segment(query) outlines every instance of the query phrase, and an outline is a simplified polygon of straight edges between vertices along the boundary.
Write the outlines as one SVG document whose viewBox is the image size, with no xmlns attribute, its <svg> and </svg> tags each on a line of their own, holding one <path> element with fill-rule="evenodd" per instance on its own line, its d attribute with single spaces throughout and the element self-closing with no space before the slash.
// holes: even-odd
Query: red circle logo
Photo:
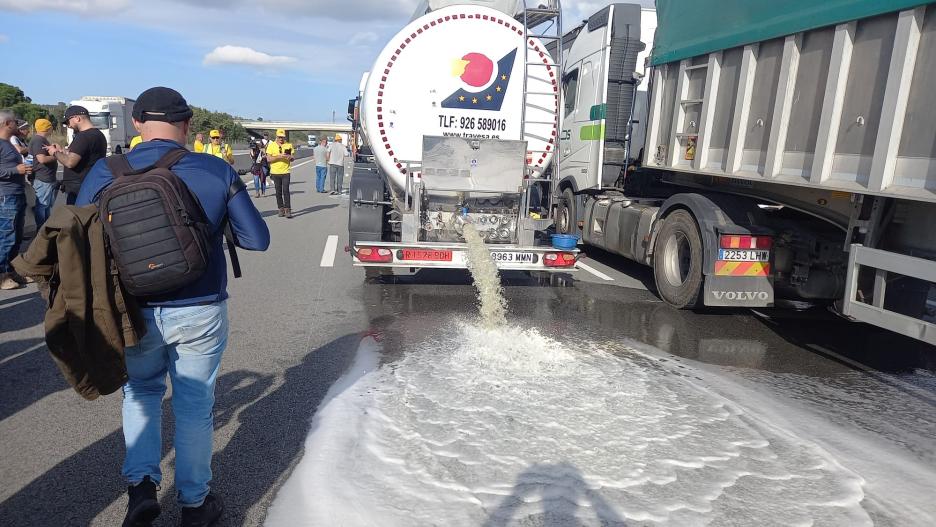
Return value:
<svg viewBox="0 0 936 527">
<path fill-rule="evenodd" d="M 460 76 L 461 80 L 467 84 L 474 87 L 480 87 L 484 86 L 490 82 L 494 69 L 494 65 L 493 61 L 483 54 L 477 53 L 468 53 L 462 57 L 462 61 L 466 62 L 464 71 Z"/>
</svg>

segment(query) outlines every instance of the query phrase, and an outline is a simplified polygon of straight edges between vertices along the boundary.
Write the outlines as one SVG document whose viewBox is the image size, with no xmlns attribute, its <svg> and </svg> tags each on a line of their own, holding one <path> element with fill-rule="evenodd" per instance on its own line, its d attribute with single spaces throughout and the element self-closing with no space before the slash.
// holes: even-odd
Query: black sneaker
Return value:
<svg viewBox="0 0 936 527">
<path fill-rule="evenodd" d="M 153 521 L 158 517 L 161 511 L 157 496 L 158 486 L 153 482 L 149 476 L 145 476 L 139 484 L 128 487 L 129 501 L 126 515 L 121 527 L 147 527 L 151 526 Z"/>
<path fill-rule="evenodd" d="M 223 504 L 221 499 L 210 492 L 206 497 L 202 505 L 198 507 L 182 507 L 181 524 L 184 527 L 207 527 L 215 524 L 221 516 L 223 512 Z"/>
</svg>

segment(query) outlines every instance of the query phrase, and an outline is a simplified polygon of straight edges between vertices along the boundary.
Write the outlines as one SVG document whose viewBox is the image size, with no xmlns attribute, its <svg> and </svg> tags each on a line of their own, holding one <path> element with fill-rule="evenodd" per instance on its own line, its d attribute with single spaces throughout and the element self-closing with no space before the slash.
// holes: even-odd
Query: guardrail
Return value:
<svg viewBox="0 0 936 527">
<path fill-rule="evenodd" d="M 886 286 L 888 273 L 895 273 L 936 284 L 936 262 L 924 259 L 887 251 L 865 247 L 860 244 L 852 244 L 850 247 L 846 286 L 842 312 L 845 316 L 936 345 L 936 324 L 885 309 Z M 858 291 L 858 277 L 862 266 L 873 268 L 875 272 L 874 288 L 870 304 L 857 299 Z"/>
</svg>

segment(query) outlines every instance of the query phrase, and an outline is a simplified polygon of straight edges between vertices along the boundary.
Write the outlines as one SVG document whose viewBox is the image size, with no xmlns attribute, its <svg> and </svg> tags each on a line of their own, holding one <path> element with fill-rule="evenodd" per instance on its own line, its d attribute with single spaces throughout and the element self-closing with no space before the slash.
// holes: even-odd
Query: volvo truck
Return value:
<svg viewBox="0 0 936 527">
<path fill-rule="evenodd" d="M 735 0 L 657 1 L 655 11 L 628 4 L 613 4 L 599 11 L 550 49 L 563 66 L 559 168 L 555 173 L 557 230 L 581 236 L 583 242 L 652 267 L 659 296 L 675 307 L 767 307 L 798 302 L 824 304 L 844 316 L 936 344 L 932 312 L 936 266 L 936 115 L 932 101 L 936 86 L 936 4 L 911 0 L 828 2 L 791 1 L 782 5 Z"/>
</svg>

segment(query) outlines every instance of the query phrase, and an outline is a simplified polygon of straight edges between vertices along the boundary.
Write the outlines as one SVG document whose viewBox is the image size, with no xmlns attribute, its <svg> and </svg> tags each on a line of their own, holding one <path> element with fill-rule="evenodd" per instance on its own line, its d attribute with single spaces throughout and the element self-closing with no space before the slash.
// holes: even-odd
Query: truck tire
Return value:
<svg viewBox="0 0 936 527">
<path fill-rule="evenodd" d="M 557 210 L 556 227 L 556 231 L 560 234 L 577 234 L 578 230 L 577 225 L 577 216 L 575 196 L 571 188 L 565 188 L 560 197 Z"/>
<path fill-rule="evenodd" d="M 697 305 L 703 281 L 702 271 L 703 265 L 703 246 L 697 223 L 689 212 L 684 210 L 676 210 L 665 218 L 654 245 L 653 266 L 655 283 L 660 297 L 669 304 L 677 308 L 692 308 Z"/>
</svg>

